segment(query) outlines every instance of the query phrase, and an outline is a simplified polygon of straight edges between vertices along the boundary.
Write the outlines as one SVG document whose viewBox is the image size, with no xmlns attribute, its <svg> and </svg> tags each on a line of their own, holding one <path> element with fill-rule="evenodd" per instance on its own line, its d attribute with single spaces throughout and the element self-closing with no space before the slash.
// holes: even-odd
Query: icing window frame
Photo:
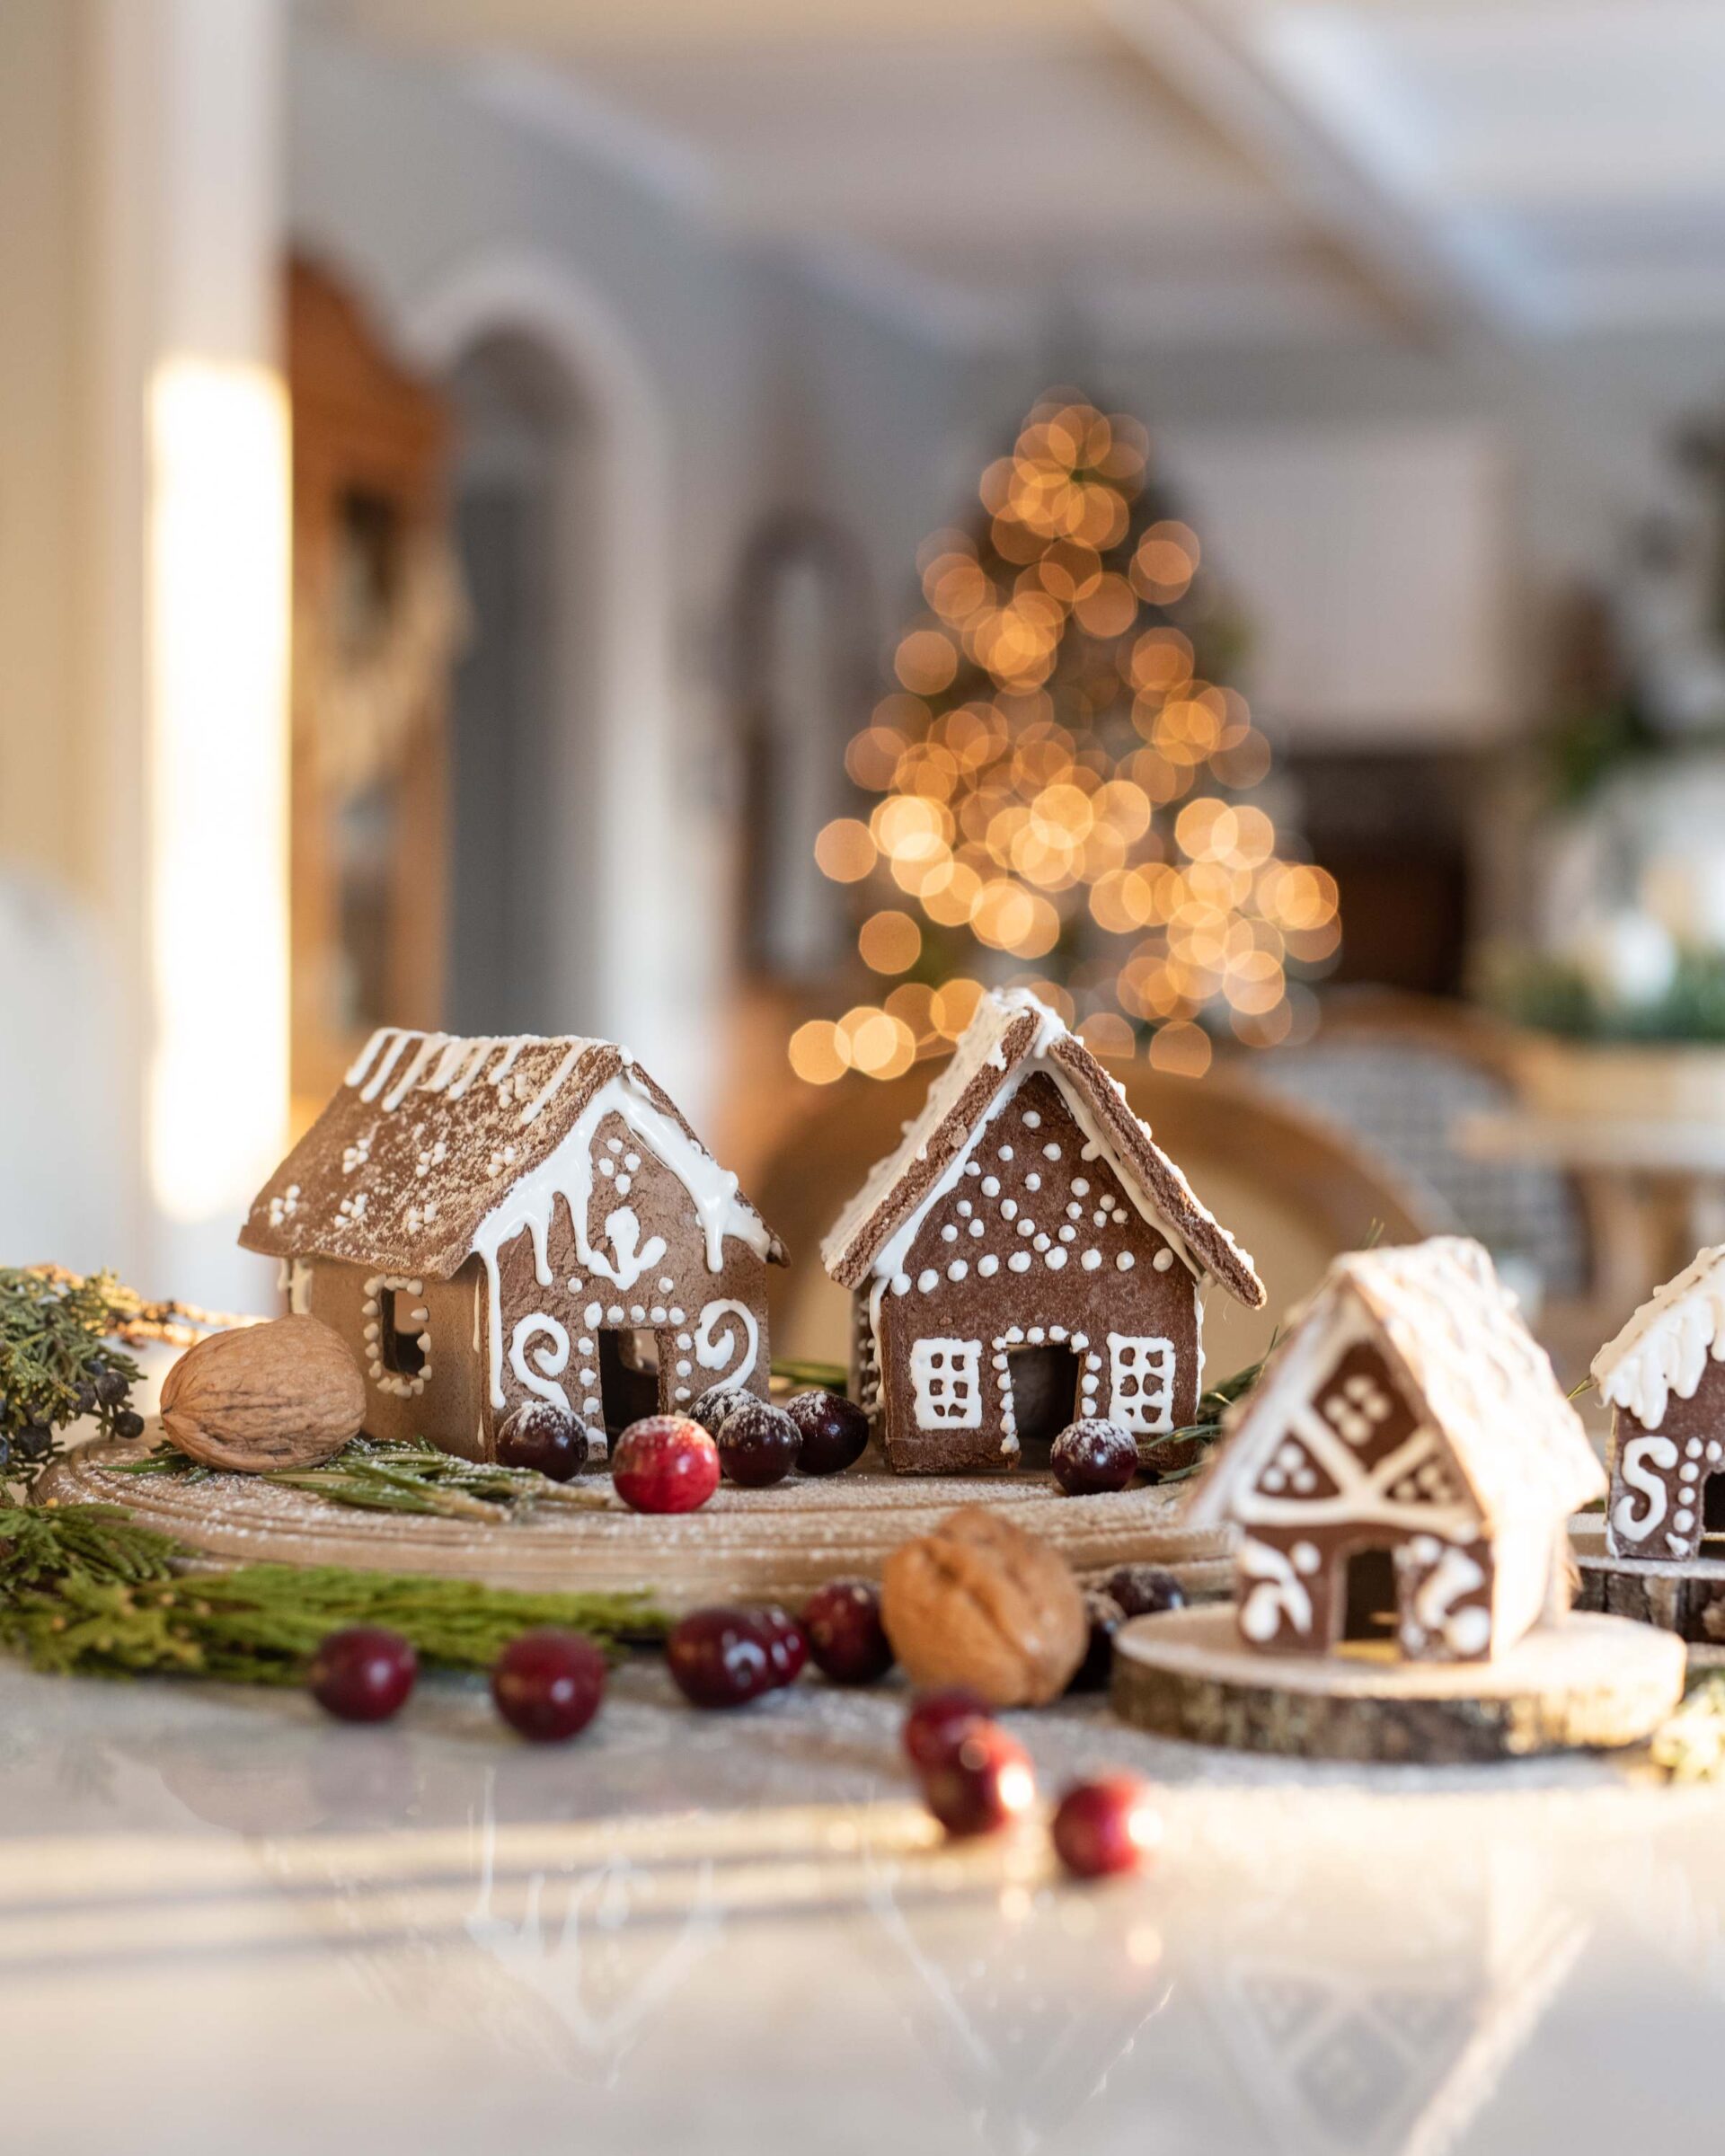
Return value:
<svg viewBox="0 0 1725 2156">
<path fill-rule="evenodd" d="M 385 1374 L 411 1381 L 425 1378 L 430 1359 L 427 1343 L 429 1334 L 429 1314 L 418 1290 L 408 1285 L 384 1285 L 378 1294 L 378 1361 Z M 426 1312 L 423 1321 L 414 1320 L 404 1325 L 397 1321 L 398 1300 L 402 1299 Z"/>
<path fill-rule="evenodd" d="M 936 1337 L 917 1339 L 911 1346 L 909 1366 L 915 1396 L 914 1404 L 918 1428 L 928 1431 L 980 1428 L 982 1421 L 981 1340 Z"/>
<path fill-rule="evenodd" d="M 1175 1344 L 1164 1336 L 1130 1336 L 1110 1332 L 1107 1339 L 1110 1375 L 1109 1419 L 1135 1436 L 1163 1435 L 1172 1429 L 1178 1360 Z"/>
</svg>

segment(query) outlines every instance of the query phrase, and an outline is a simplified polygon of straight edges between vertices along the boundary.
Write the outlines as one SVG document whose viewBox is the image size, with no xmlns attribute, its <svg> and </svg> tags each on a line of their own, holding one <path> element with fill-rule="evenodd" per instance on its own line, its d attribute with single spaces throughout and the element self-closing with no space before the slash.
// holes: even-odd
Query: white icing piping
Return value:
<svg viewBox="0 0 1725 2156">
<path fill-rule="evenodd" d="M 655 1107 L 632 1071 L 625 1070 L 597 1089 L 562 1141 L 542 1162 L 518 1181 L 475 1230 L 473 1247 L 486 1269 L 489 1294 L 491 1384 L 494 1408 L 504 1407 L 499 1252 L 525 1230 L 531 1236 L 536 1279 L 543 1287 L 553 1285 L 547 1242 L 557 1199 L 568 1205 L 582 1269 L 626 1288 L 664 1252 L 661 1238 L 639 1245 L 639 1222 L 626 1207 L 608 1215 L 605 1226 L 613 1244 L 610 1256 L 595 1247 L 588 1232 L 594 1179 L 592 1147 L 605 1117 L 615 1113 L 681 1184 L 701 1222 L 708 1268 L 716 1275 L 723 1269 L 725 1237 L 735 1236 L 765 1260 L 771 1248 L 770 1231 L 738 1197 L 737 1174 L 721 1168 L 676 1122 Z"/>
<path fill-rule="evenodd" d="M 1694 1397 L 1711 1361 L 1725 1361 L 1725 1247 L 1703 1249 L 1691 1265 L 1657 1292 L 1595 1358 L 1590 1371 L 1606 1403 L 1627 1410 L 1645 1428 L 1652 1429 L 1664 1419 L 1671 1394 L 1686 1401 Z"/>
</svg>

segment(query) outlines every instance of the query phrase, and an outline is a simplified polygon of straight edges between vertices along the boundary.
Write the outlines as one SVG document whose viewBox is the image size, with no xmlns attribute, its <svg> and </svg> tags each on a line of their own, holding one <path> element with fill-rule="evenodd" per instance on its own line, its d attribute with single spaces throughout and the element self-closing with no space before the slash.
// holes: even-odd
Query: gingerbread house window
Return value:
<svg viewBox="0 0 1725 2156">
<path fill-rule="evenodd" d="M 379 1358 L 385 1371 L 411 1380 L 425 1374 L 428 1314 L 415 1288 L 385 1287 L 379 1296 Z"/>
<path fill-rule="evenodd" d="M 917 1423 L 924 1429 L 978 1428 L 981 1423 L 980 1341 L 949 1339 L 921 1339 L 913 1344 L 910 1361 Z"/>
<path fill-rule="evenodd" d="M 1165 1338 L 1109 1334 L 1111 1389 L 1109 1418 L 1136 1435 L 1164 1432 L 1171 1428 L 1176 1359 L 1173 1343 Z"/>
</svg>

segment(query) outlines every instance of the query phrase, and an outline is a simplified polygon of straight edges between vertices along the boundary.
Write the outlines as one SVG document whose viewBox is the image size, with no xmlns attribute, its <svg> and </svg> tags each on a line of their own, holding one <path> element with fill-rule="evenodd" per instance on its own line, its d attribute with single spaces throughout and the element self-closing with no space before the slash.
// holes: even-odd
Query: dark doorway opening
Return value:
<svg viewBox="0 0 1725 2156">
<path fill-rule="evenodd" d="M 426 1330 L 426 1321 L 411 1316 L 412 1310 L 423 1308 L 410 1293 L 385 1288 L 379 1298 L 380 1358 L 385 1370 L 411 1379 L 423 1374 L 426 1356 L 420 1339 Z"/>
<path fill-rule="evenodd" d="M 1393 1554 L 1388 1546 L 1358 1549 L 1348 1557 L 1345 1572 L 1342 1639 L 1351 1642 L 1394 1642 L 1397 1626 L 1397 1592 Z"/>
<path fill-rule="evenodd" d="M 599 1375 L 604 1419 L 607 1433 L 613 1436 L 632 1422 L 659 1411 L 659 1383 L 656 1335 L 650 1330 L 604 1330 L 599 1336 Z"/>
<path fill-rule="evenodd" d="M 1046 1467 L 1054 1439 L 1075 1418 L 1079 1358 L 1070 1348 L 1057 1344 L 1009 1349 L 1009 1372 L 1022 1465 Z"/>
<path fill-rule="evenodd" d="M 1725 1539 L 1725 1475 L 1712 1474 L 1703 1483 L 1702 1507 L 1703 1538 L 1709 1540 Z"/>
</svg>

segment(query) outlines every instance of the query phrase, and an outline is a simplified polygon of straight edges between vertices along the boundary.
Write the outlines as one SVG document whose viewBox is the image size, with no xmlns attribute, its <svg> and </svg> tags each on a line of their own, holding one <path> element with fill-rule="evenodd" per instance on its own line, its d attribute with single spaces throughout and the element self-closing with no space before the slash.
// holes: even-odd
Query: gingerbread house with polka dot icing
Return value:
<svg viewBox="0 0 1725 2156">
<path fill-rule="evenodd" d="M 714 1383 L 767 1392 L 766 1265 L 785 1262 L 782 1246 L 661 1089 L 620 1046 L 582 1038 L 473 1038 L 385 1029 L 373 1036 L 324 1110 L 255 1200 L 240 1241 L 279 1260 L 291 1309 L 323 1319 L 349 1342 L 367 1374 L 367 1431 L 379 1439 L 420 1437 L 465 1457 L 490 1458 L 507 1415 L 535 1399 L 552 1401 L 587 1425 L 593 1450 L 603 1454 L 606 1434 L 646 1413 L 682 1409 Z"/>
<path fill-rule="evenodd" d="M 1462 1237 L 1437 1237 L 1418 1245 L 1347 1254 L 1333 1262 L 1315 1294 L 1294 1314 L 1255 1386 L 1230 1412 L 1228 1434 L 1188 1515 L 1193 1526 L 1238 1528 L 1235 1580 L 1239 1632 L 1251 1648 L 1319 1655 L 1351 1643 L 1413 1659 L 1475 1661 L 1505 1652 L 1536 1624 L 1568 1609 L 1572 1580 L 1567 1530 L 1570 1515 L 1604 1492 L 1606 1474 L 1544 1353 L 1527 1331 L 1482 1245 Z"/>
<path fill-rule="evenodd" d="M 874 1419 L 889 1464 L 901 1471 L 944 1472 L 1007 1468 L 1046 1455 L 1053 1437 L 1077 1416 L 1106 1416 L 1146 1441 L 1193 1419 L 1202 1383 L 1201 1291 L 1212 1279 L 1249 1306 L 1261 1305 L 1265 1291 L 1250 1261 L 1200 1203 L 1094 1056 L 1028 991 L 987 994 L 896 1152 L 878 1164 L 822 1246 L 827 1270 L 854 1297 L 853 1390 Z"/>
</svg>

